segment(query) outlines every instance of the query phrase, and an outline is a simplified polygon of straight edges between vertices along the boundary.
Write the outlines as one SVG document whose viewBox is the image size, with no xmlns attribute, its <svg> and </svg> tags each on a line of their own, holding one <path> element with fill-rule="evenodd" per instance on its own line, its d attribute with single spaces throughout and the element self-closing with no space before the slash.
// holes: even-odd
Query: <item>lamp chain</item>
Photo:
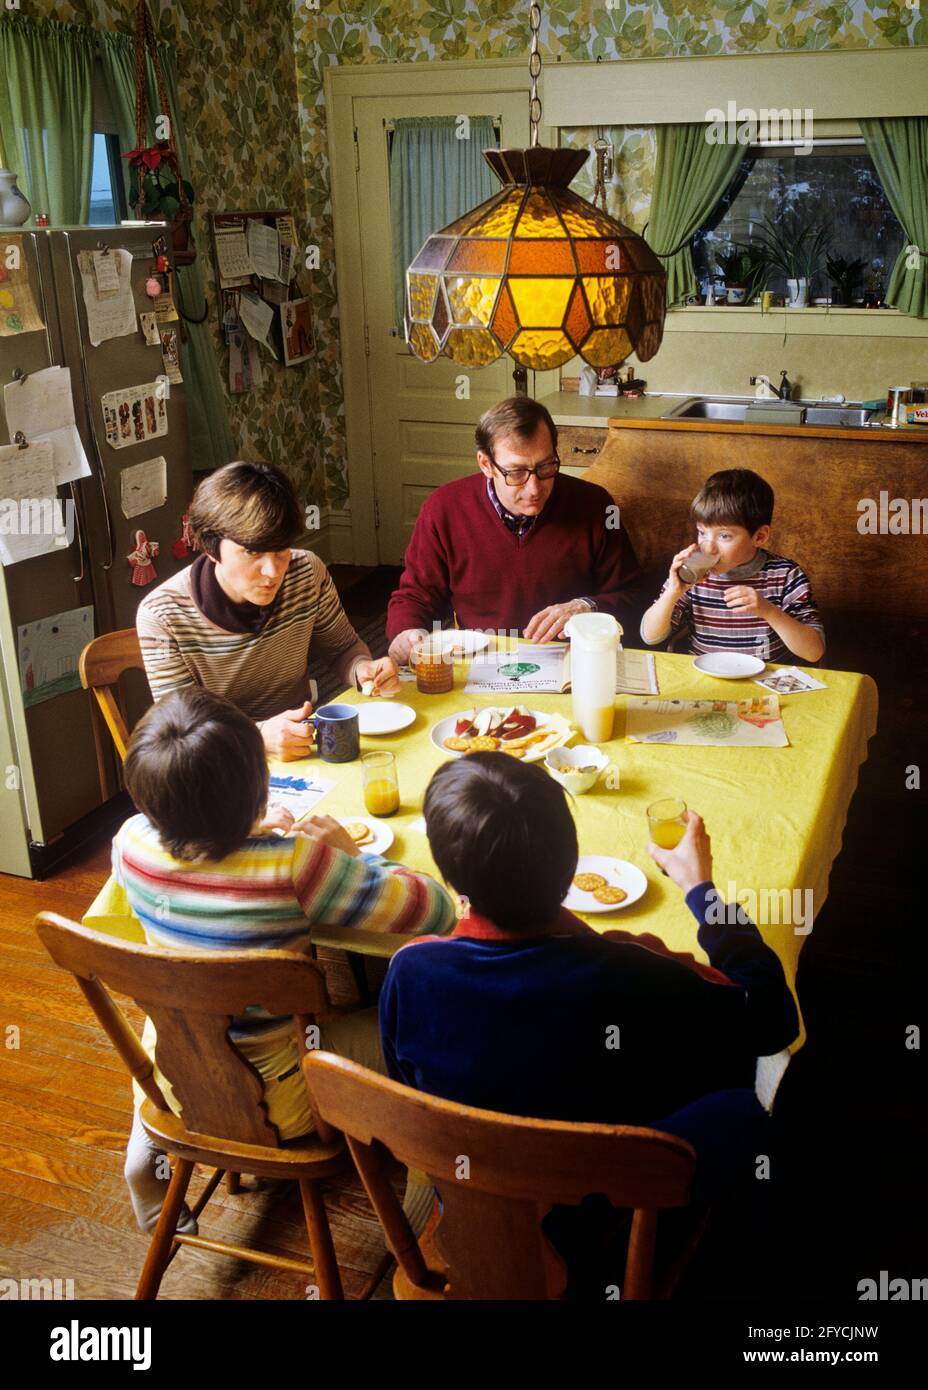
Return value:
<svg viewBox="0 0 928 1390">
<path fill-rule="evenodd" d="M 537 80 L 541 71 L 541 57 L 538 50 L 538 35 L 541 19 L 541 11 L 539 5 L 533 2 L 530 7 L 531 43 L 529 63 L 529 70 L 531 79 L 530 102 L 530 144 L 532 148 L 537 147 L 539 141 L 538 128 L 542 113 L 541 102 L 537 93 Z"/>
</svg>

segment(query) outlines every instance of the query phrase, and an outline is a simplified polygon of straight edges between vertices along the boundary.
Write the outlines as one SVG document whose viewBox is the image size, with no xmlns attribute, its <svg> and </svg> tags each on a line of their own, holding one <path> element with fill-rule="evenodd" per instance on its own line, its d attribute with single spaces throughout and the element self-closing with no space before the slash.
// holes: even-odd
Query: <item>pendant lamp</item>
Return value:
<svg viewBox="0 0 928 1390">
<path fill-rule="evenodd" d="M 554 369 L 578 355 L 595 368 L 616 365 L 634 351 L 641 362 L 652 358 L 661 344 L 665 309 L 666 272 L 643 238 L 568 188 L 588 158 L 588 150 L 546 148 L 537 144 L 541 105 L 537 95 L 539 6 L 531 4 L 531 148 L 483 151 L 483 156 L 503 186 L 498 193 L 427 239 L 406 272 L 406 341 L 417 358 L 429 362 L 443 354 L 463 367 L 487 366 L 506 352 L 522 367 L 543 370 Z"/>
</svg>

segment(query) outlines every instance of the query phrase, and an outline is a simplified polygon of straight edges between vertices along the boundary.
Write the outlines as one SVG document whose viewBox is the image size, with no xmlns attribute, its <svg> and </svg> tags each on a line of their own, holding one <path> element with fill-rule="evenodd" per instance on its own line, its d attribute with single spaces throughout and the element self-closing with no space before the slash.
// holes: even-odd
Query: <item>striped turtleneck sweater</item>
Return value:
<svg viewBox="0 0 928 1390">
<path fill-rule="evenodd" d="M 323 561 L 310 551 L 293 550 L 289 567 L 265 621 L 257 628 L 240 623 L 221 625 L 219 611 L 203 612 L 203 586 L 196 583 L 197 561 L 157 587 L 138 606 L 136 624 L 147 677 L 155 700 L 182 688 L 198 685 L 228 698 L 254 720 L 261 720 L 301 705 L 309 696 L 309 666 L 316 663 L 331 663 L 345 686 L 352 684 L 356 662 L 371 655 L 345 615 L 333 581 Z"/>
</svg>

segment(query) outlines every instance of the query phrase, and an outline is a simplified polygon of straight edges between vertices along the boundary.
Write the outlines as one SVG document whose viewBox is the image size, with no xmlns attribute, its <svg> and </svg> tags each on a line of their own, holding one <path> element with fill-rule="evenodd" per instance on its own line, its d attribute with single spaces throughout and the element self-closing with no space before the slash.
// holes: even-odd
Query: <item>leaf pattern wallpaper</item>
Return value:
<svg viewBox="0 0 928 1390">
<path fill-rule="evenodd" d="M 306 241 L 320 247 L 321 269 L 303 273 L 303 283 L 313 299 L 317 347 L 316 361 L 290 370 L 268 362 L 264 387 L 248 396 L 230 398 L 230 413 L 243 455 L 279 461 L 298 482 L 305 499 L 343 508 L 348 500 L 339 335 L 323 74 L 327 65 L 525 57 L 530 40 L 528 0 L 251 0 L 149 0 L 160 36 L 174 41 L 197 204 L 196 235 L 214 294 L 205 212 L 233 207 L 289 204 Z M 928 1 L 835 0 L 831 3 L 746 0 L 553 0 L 543 8 L 540 46 L 545 59 L 596 60 L 916 45 L 928 45 Z M 616 158 L 608 205 L 615 215 L 639 231 L 647 219 L 654 154 L 652 128 L 608 128 Z M 24 0 L 26 12 L 102 27 L 131 30 L 133 0 Z M 590 144 L 596 130 L 562 130 L 562 143 Z M 593 165 L 589 162 L 575 183 L 580 192 L 592 192 Z"/>
</svg>

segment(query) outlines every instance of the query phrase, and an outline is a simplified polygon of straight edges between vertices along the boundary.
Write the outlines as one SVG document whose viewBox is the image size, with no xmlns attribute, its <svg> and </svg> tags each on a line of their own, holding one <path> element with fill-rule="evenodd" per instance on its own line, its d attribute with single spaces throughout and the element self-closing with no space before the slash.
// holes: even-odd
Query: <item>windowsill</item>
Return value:
<svg viewBox="0 0 928 1390">
<path fill-rule="evenodd" d="M 893 309 L 869 309 L 854 307 L 813 306 L 791 309 L 780 307 L 764 310 L 759 306 L 694 305 L 668 310 L 664 331 L 764 334 L 816 334 L 830 336 L 928 337 L 928 319 L 917 319 Z"/>
</svg>

